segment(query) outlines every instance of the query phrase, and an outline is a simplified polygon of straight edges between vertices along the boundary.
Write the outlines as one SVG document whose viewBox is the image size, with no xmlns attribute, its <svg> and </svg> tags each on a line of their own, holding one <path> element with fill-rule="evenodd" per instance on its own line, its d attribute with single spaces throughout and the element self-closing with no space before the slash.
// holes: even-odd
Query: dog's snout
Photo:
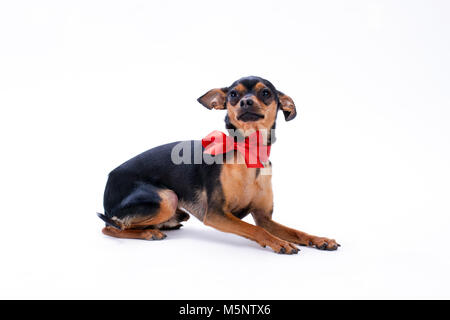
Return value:
<svg viewBox="0 0 450 320">
<path fill-rule="evenodd" d="M 244 108 L 247 108 L 253 106 L 254 102 L 252 99 L 253 98 L 243 98 L 240 102 L 240 106 Z"/>
</svg>

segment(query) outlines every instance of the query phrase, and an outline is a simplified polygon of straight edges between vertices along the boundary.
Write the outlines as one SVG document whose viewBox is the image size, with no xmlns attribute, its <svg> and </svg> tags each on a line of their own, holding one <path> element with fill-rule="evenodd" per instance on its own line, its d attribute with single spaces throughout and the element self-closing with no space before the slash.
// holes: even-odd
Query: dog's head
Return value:
<svg viewBox="0 0 450 320">
<path fill-rule="evenodd" d="M 296 115 L 296 109 L 293 100 L 288 96 L 279 91 L 268 81 L 259 77 L 252 76 L 239 79 L 229 87 L 213 89 L 209 91 L 198 99 L 201 104 L 209 109 L 227 110 L 227 115 L 225 119 L 227 129 L 239 130 L 245 136 L 256 130 L 266 130 L 269 132 L 274 129 L 278 110 L 282 110 L 286 121 L 294 119 Z M 270 141 L 274 142 L 274 136 Z"/>
</svg>

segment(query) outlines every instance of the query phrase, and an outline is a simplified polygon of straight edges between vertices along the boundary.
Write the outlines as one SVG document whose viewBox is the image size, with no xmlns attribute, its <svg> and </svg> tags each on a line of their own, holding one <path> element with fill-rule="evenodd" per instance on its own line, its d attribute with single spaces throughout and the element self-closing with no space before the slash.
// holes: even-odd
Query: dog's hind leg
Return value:
<svg viewBox="0 0 450 320">
<path fill-rule="evenodd" d="M 183 225 L 182 226 L 181 222 L 186 221 L 190 218 L 189 214 L 177 208 L 176 213 L 171 219 L 155 226 L 156 229 L 163 230 L 176 230 L 180 229 Z"/>
<path fill-rule="evenodd" d="M 102 231 L 104 234 L 115 237 L 122 238 L 142 239 L 149 240 L 159 240 L 165 238 L 165 234 L 160 231 L 158 227 L 166 222 L 171 220 L 175 215 L 178 203 L 178 198 L 174 192 L 168 189 L 157 189 L 152 186 L 142 186 L 136 189 L 121 202 L 121 207 L 115 210 L 115 214 L 107 218 L 115 223 L 106 226 Z M 152 203 L 147 200 L 152 198 Z"/>
<path fill-rule="evenodd" d="M 128 229 L 120 230 L 110 226 L 107 226 L 103 228 L 102 232 L 106 235 L 119 238 L 139 239 L 146 240 L 160 240 L 165 239 L 166 235 L 157 229 Z"/>
</svg>

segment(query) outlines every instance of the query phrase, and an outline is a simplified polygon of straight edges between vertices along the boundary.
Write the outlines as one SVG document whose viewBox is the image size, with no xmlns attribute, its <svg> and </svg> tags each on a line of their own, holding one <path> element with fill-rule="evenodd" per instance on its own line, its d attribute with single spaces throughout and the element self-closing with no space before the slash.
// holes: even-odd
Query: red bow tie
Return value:
<svg viewBox="0 0 450 320">
<path fill-rule="evenodd" d="M 202 139 L 202 144 L 205 149 L 204 153 L 213 155 L 224 154 L 232 150 L 237 150 L 244 156 L 246 164 L 248 168 L 264 168 L 263 163 L 268 161 L 271 146 L 264 145 L 261 132 L 257 131 L 246 137 L 244 141 L 236 142 L 233 137 L 229 136 L 222 132 L 218 131 L 214 131 Z"/>
</svg>

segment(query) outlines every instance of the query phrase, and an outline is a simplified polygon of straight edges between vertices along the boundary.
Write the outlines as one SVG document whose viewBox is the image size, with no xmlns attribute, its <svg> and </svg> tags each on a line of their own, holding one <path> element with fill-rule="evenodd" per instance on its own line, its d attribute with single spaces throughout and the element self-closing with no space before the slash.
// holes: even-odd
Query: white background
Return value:
<svg viewBox="0 0 450 320">
<path fill-rule="evenodd" d="M 288 299 L 335 298 L 450 298 L 450 255 L 449 251 L 450 211 L 450 3 L 443 1 L 202 1 L 2 1 L 0 5 L 0 101 L 1 167 L 0 298 L 143 298 L 147 299 L 248 298 Z M 101 235 L 102 222 L 94 214 L 102 209 L 103 191 L 108 172 L 134 155 L 160 144 L 185 139 L 199 139 L 215 129 L 223 129 L 223 112 L 204 109 L 195 99 L 211 88 L 225 86 L 246 75 L 258 75 L 268 79 L 296 101 L 299 116 L 287 124 L 279 114 L 277 141 L 272 150 L 275 219 L 282 223 L 318 235 L 336 238 L 343 246 L 335 253 L 306 248 L 294 256 L 278 255 L 250 241 L 206 227 L 192 217 L 181 230 L 170 232 L 164 241 L 119 240 Z"/>
</svg>

